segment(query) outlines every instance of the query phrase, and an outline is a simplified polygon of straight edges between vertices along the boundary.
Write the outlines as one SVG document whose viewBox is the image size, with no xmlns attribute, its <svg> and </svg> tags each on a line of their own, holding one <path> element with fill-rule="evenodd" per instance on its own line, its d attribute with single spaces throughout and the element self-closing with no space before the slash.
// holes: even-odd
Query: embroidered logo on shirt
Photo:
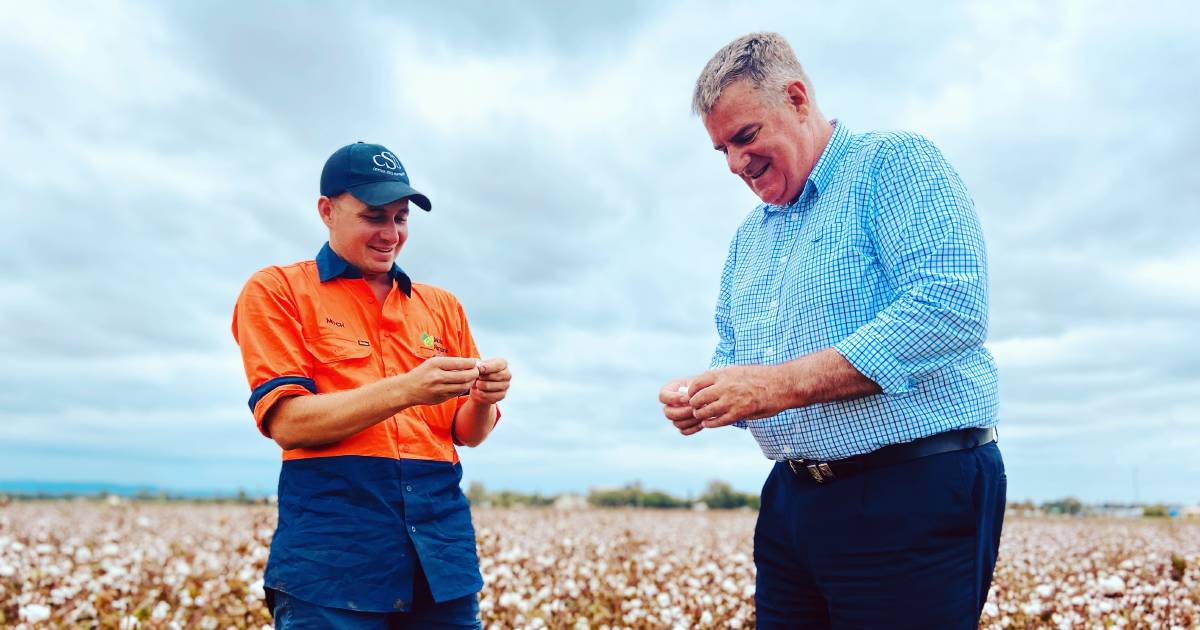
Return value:
<svg viewBox="0 0 1200 630">
<path fill-rule="evenodd" d="M 430 334 L 426 332 L 420 332 L 420 342 L 422 347 L 426 350 L 431 350 L 435 351 L 436 355 L 442 355 L 448 352 L 447 348 L 441 338 Z"/>
<path fill-rule="evenodd" d="M 327 316 L 325 319 L 326 323 L 331 324 L 335 326 L 340 328 L 344 328 L 345 324 L 341 322 L 336 321 L 331 318 Z"/>
</svg>

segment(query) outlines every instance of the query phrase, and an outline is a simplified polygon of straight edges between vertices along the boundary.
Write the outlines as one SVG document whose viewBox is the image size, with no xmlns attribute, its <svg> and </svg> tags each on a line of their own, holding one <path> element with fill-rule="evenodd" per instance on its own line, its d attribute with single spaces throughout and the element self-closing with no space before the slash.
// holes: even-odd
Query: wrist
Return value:
<svg viewBox="0 0 1200 630">
<path fill-rule="evenodd" d="M 399 411 L 414 406 L 412 391 L 408 381 L 407 373 L 391 377 L 384 382 L 388 384 L 388 398 L 394 407 Z"/>
<path fill-rule="evenodd" d="M 808 404 L 803 358 L 778 365 L 777 380 L 777 386 L 780 391 L 779 399 L 785 402 L 784 409 L 798 408 Z"/>
</svg>

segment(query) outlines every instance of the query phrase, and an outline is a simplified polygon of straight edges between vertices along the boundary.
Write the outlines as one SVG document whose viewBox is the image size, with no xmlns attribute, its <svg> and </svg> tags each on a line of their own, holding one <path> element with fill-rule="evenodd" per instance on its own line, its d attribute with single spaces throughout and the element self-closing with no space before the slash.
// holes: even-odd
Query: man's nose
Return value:
<svg viewBox="0 0 1200 630">
<path fill-rule="evenodd" d="M 729 149 L 726 154 L 728 166 L 731 172 L 736 175 L 742 175 L 749 162 L 748 156 L 743 152 L 731 149 Z"/>
<path fill-rule="evenodd" d="M 388 244 L 394 244 L 400 240 L 401 227 L 397 225 L 393 225 L 380 231 L 378 237 L 384 242 Z"/>
</svg>

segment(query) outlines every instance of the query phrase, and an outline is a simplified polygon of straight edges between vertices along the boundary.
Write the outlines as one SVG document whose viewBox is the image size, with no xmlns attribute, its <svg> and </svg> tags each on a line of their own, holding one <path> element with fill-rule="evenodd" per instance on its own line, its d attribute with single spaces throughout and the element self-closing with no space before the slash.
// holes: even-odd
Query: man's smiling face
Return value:
<svg viewBox="0 0 1200 630">
<path fill-rule="evenodd" d="M 369 276 L 388 273 L 396 257 L 408 237 L 408 198 L 380 206 L 368 206 L 347 192 L 328 200 L 327 207 L 322 208 L 322 217 L 329 229 L 329 243 L 337 254 Z"/>
<path fill-rule="evenodd" d="M 776 95 L 756 90 L 749 81 L 741 80 L 726 86 L 703 121 L 715 149 L 725 153 L 730 170 L 741 178 L 763 202 L 774 205 L 787 205 L 798 197 L 822 147 L 816 147 L 812 131 L 807 124 L 811 109 L 802 83 L 794 83 Z"/>
</svg>

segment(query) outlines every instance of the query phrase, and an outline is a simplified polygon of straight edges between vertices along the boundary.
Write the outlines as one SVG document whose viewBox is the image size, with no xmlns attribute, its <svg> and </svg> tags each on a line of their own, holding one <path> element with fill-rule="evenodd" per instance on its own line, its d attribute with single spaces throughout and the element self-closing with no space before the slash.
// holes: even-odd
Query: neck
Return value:
<svg viewBox="0 0 1200 630">
<path fill-rule="evenodd" d="M 392 288 L 393 282 L 392 278 L 387 273 L 381 274 L 368 274 L 364 273 L 363 278 L 369 285 L 381 304 L 385 299 Z"/>
</svg>

